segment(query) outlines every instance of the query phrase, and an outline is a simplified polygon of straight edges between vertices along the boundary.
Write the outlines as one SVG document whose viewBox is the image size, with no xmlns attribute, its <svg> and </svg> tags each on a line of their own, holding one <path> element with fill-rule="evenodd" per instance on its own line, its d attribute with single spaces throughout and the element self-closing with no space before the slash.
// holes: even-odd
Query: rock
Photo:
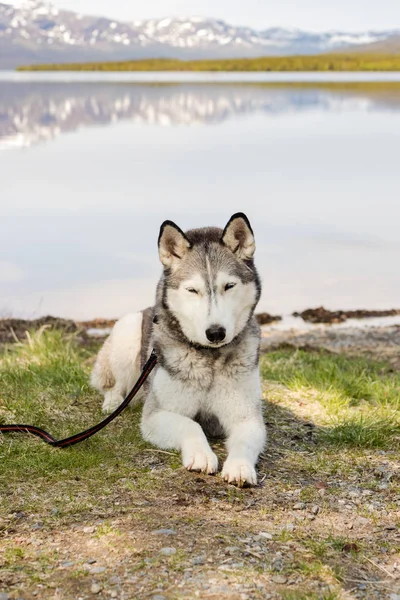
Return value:
<svg viewBox="0 0 400 600">
<path fill-rule="evenodd" d="M 0 600 L 10 600 L 10 598 L 9 594 L 4 592 L 0 592 Z"/>
<path fill-rule="evenodd" d="M 111 598 L 117 598 L 118 596 L 118 592 L 115 590 L 111 590 L 109 594 Z"/>
<path fill-rule="evenodd" d="M 158 594 L 156 594 L 152 596 L 152 600 L 166 600 L 166 597 L 164 595 Z"/>
<path fill-rule="evenodd" d="M 287 577 L 281 574 L 276 574 L 271 577 L 272 582 L 273 582 L 277 584 L 283 584 L 287 583 Z"/>
<path fill-rule="evenodd" d="M 384 529 L 390 531 L 399 529 L 398 528 L 398 526 L 394 523 L 390 523 L 386 525 L 385 525 Z"/>
<path fill-rule="evenodd" d="M 70 567 L 74 566 L 74 561 L 64 561 L 61 563 L 61 567 L 67 568 Z"/>
<path fill-rule="evenodd" d="M 172 535 L 176 535 L 176 531 L 172 529 L 160 529 L 152 532 L 153 534 L 158 535 L 165 535 L 167 536 Z"/>
<path fill-rule="evenodd" d="M 311 513 L 315 515 L 317 515 L 319 513 L 320 509 L 321 508 L 317 505 L 313 505 L 311 508 Z"/>
<path fill-rule="evenodd" d="M 297 502 L 299 503 L 294 504 L 293 509 L 296 510 L 302 510 L 306 507 L 305 503 L 301 502 Z"/>
<path fill-rule="evenodd" d="M 259 534 L 258 535 L 265 539 L 271 540 L 273 539 L 273 535 L 271 533 L 265 532 L 259 532 Z"/>
<path fill-rule="evenodd" d="M 94 567 L 90 569 L 90 574 L 98 574 L 103 573 L 106 569 L 105 567 L 97 566 L 99 567 Z"/>
<path fill-rule="evenodd" d="M 83 532 L 87 534 L 88 533 L 94 533 L 96 531 L 96 527 L 94 526 L 86 526 L 83 528 Z"/>
<path fill-rule="evenodd" d="M 171 556 L 175 554 L 176 554 L 176 549 L 172 547 L 165 547 L 160 550 L 160 554 L 161 554 L 164 556 Z"/>
<path fill-rule="evenodd" d="M 120 577 L 116 576 L 112 576 L 109 581 L 110 584 L 113 585 L 117 585 L 121 583 L 121 581 Z"/>
<path fill-rule="evenodd" d="M 203 555 L 195 557 L 192 560 L 192 564 L 195 565 L 201 565 L 205 564 L 206 557 Z"/>
<path fill-rule="evenodd" d="M 85 562 L 90 565 L 96 563 L 97 561 L 97 560 L 93 558 L 90 558 Z"/>
<path fill-rule="evenodd" d="M 90 590 L 92 594 L 96 594 L 100 593 L 102 588 L 101 587 L 99 584 L 93 583 L 90 589 Z"/>
<path fill-rule="evenodd" d="M 259 325 L 264 325 L 273 323 L 282 320 L 282 317 L 277 315 L 273 315 L 263 312 L 265 313 L 259 313 L 255 315 L 255 319 L 256 318 Z"/>
<path fill-rule="evenodd" d="M 393 593 L 389 596 L 390 600 L 400 600 L 400 594 Z"/>
<path fill-rule="evenodd" d="M 364 517 L 360 516 L 354 520 L 354 526 L 358 527 L 362 527 L 369 524 L 370 520 Z"/>
</svg>

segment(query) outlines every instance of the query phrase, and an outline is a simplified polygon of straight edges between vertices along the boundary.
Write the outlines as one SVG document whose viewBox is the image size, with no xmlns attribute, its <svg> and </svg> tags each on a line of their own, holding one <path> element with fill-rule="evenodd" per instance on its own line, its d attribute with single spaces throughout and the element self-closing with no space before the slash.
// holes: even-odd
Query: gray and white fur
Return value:
<svg viewBox="0 0 400 600">
<path fill-rule="evenodd" d="M 141 428 L 144 438 L 160 448 L 174 448 L 181 451 L 183 464 L 187 469 L 211 474 L 218 472 L 218 460 L 211 448 L 206 436 L 224 435 L 228 456 L 222 468 L 222 478 L 231 483 L 253 485 L 257 482 L 255 465 L 267 439 L 261 408 L 261 393 L 258 363 L 259 359 L 260 331 L 253 314 L 262 290 L 253 259 L 255 248 L 254 236 L 248 218 L 240 212 L 231 217 L 224 230 L 212 227 L 192 230 L 185 233 L 171 221 L 165 221 L 161 227 L 158 243 L 160 259 L 164 269 L 157 288 L 155 306 L 140 313 L 128 315 L 117 322 L 99 353 L 92 375 L 92 384 L 104 394 L 103 410 L 108 413 L 117 407 L 132 387 L 153 347 L 156 352 L 158 363 L 140 397 L 144 400 Z"/>
</svg>

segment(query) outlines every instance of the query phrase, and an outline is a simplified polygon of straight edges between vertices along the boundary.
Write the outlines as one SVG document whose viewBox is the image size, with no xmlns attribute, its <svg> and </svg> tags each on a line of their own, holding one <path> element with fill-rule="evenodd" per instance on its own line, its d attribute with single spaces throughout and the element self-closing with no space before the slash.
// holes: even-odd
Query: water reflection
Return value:
<svg viewBox="0 0 400 600">
<path fill-rule="evenodd" d="M 309 87 L 263 85 L 213 84 L 172 84 L 168 85 L 81 83 L 19 83 L 1 82 L 0 87 L 0 148 L 25 147 L 51 140 L 63 133 L 75 131 L 80 128 L 114 123 L 125 120 L 141 124 L 168 126 L 203 124 L 215 125 L 232 118 L 256 113 L 274 115 L 304 112 L 318 109 L 325 112 L 346 111 L 400 110 L 400 87 L 395 84 L 324 85 Z"/>
</svg>

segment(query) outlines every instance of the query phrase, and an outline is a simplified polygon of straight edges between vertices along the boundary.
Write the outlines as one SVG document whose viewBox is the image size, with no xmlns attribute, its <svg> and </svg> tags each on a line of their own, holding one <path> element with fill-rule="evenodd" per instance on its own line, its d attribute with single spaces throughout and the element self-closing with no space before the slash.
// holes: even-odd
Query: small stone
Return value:
<svg viewBox="0 0 400 600">
<path fill-rule="evenodd" d="M 259 534 L 257 534 L 265 539 L 271 540 L 273 539 L 273 535 L 271 533 L 265 532 L 259 532 Z"/>
<path fill-rule="evenodd" d="M 161 554 L 164 556 L 171 556 L 175 554 L 176 554 L 176 549 L 172 547 L 165 547 L 160 550 L 160 554 Z"/>
<path fill-rule="evenodd" d="M 229 546 L 225 548 L 225 553 L 228 554 L 232 554 L 239 550 L 240 549 L 236 546 Z"/>
<path fill-rule="evenodd" d="M 317 515 L 319 513 L 320 509 L 321 508 L 317 505 L 313 505 L 311 508 L 311 513 L 315 515 Z"/>
<path fill-rule="evenodd" d="M 75 563 L 72 561 L 64 561 L 61 563 L 61 567 L 66 568 L 74 566 Z"/>
<path fill-rule="evenodd" d="M 287 583 L 287 577 L 281 574 L 276 574 L 271 577 L 271 579 L 272 581 L 277 584 L 283 584 Z"/>
<path fill-rule="evenodd" d="M 4 592 L 0 592 L 0 600 L 10 600 L 10 598 L 9 594 Z"/>
<path fill-rule="evenodd" d="M 400 594 L 393 593 L 389 596 L 390 600 L 400 600 Z"/>
<path fill-rule="evenodd" d="M 115 590 L 111 590 L 110 593 L 110 597 L 113 598 L 117 598 L 118 596 L 118 592 Z"/>
<path fill-rule="evenodd" d="M 86 533 L 94 533 L 96 531 L 96 527 L 94 526 L 87 526 L 83 528 L 83 532 Z"/>
<path fill-rule="evenodd" d="M 384 529 L 389 531 L 393 530 L 397 530 L 398 529 L 397 525 L 393 523 L 391 523 L 387 524 L 384 528 Z"/>
<path fill-rule="evenodd" d="M 43 528 L 43 523 L 37 523 L 33 525 L 32 525 L 31 529 L 34 530 L 38 530 Z"/>
<path fill-rule="evenodd" d="M 297 502 L 299 503 L 294 504 L 293 509 L 296 510 L 303 510 L 305 507 L 306 506 L 305 503 L 301 502 Z"/>
<path fill-rule="evenodd" d="M 119 585 L 121 582 L 120 577 L 116 576 L 112 576 L 109 581 L 110 584 L 113 585 Z"/>
<path fill-rule="evenodd" d="M 59 514 L 59 509 L 57 508 L 53 508 L 51 511 L 51 515 L 54 516 L 55 516 Z"/>
<path fill-rule="evenodd" d="M 361 495 L 360 494 L 358 491 L 354 490 L 353 490 L 349 492 L 348 495 L 351 498 L 357 498 Z"/>
<path fill-rule="evenodd" d="M 166 535 L 164 536 L 176 535 L 176 531 L 172 529 L 161 529 L 153 531 L 153 534 L 158 535 Z"/>
<path fill-rule="evenodd" d="M 152 600 L 166 600 L 165 596 L 160 594 L 156 594 L 152 596 Z"/>
<path fill-rule="evenodd" d="M 90 565 L 96 563 L 97 561 L 97 560 L 93 558 L 90 558 L 85 562 Z"/>
<path fill-rule="evenodd" d="M 100 593 L 102 588 L 101 587 L 99 584 L 93 583 L 90 589 L 90 590 L 92 594 L 96 594 Z"/>
<path fill-rule="evenodd" d="M 192 560 L 192 564 L 195 565 L 201 565 L 205 564 L 205 560 L 206 558 L 203 554 L 202 556 L 198 556 L 193 558 Z"/>
<path fill-rule="evenodd" d="M 369 519 L 365 518 L 365 517 L 360 516 L 355 519 L 354 524 L 357 527 L 362 527 L 369 524 Z"/>
<path fill-rule="evenodd" d="M 102 573 L 107 569 L 104 567 L 98 566 L 90 569 L 90 573 L 93 574 L 98 574 Z"/>
</svg>

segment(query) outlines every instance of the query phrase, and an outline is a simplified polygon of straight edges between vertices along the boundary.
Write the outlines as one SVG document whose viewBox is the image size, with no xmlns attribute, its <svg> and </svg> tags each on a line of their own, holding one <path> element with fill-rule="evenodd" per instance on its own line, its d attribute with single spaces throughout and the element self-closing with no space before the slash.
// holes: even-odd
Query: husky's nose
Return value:
<svg viewBox="0 0 400 600">
<path fill-rule="evenodd" d="M 208 340 L 212 343 L 217 343 L 221 342 L 225 339 L 226 333 L 226 329 L 223 327 L 219 325 L 211 325 L 206 331 L 206 335 Z"/>
</svg>

